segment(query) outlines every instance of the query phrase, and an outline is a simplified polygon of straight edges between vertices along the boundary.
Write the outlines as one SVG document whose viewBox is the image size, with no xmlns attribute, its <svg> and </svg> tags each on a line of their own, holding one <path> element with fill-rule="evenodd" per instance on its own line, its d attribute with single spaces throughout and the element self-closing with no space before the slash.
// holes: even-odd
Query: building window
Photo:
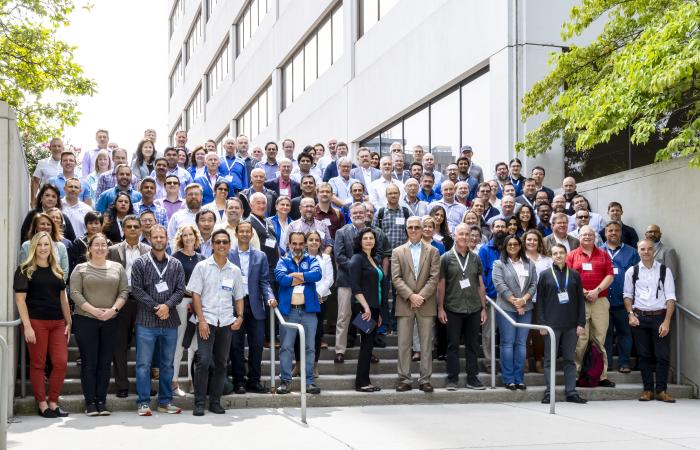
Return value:
<svg viewBox="0 0 700 450">
<path fill-rule="evenodd" d="M 178 120 L 176 124 L 172 129 L 169 136 L 169 142 L 171 146 L 175 145 L 175 136 L 177 132 L 178 131 L 182 129 L 182 125 L 181 120 Z"/>
<path fill-rule="evenodd" d="M 243 49 L 249 42 L 251 38 L 262 22 L 269 11 L 271 7 L 273 0 L 251 0 L 245 6 L 239 20 L 236 25 L 238 36 L 237 55 L 240 54 Z"/>
<path fill-rule="evenodd" d="M 319 25 L 296 50 L 283 66 L 283 102 L 282 109 L 284 109 L 300 96 L 318 78 L 339 59 L 343 51 L 342 1 L 329 13 Z"/>
<path fill-rule="evenodd" d="M 203 111 L 203 101 L 201 89 L 201 86 L 199 86 L 191 100 L 186 109 L 186 130 L 191 129 L 201 116 Z"/>
<path fill-rule="evenodd" d="M 182 59 L 179 55 L 169 77 L 169 94 L 171 98 L 177 88 L 182 84 L 183 78 L 183 72 Z"/>
<path fill-rule="evenodd" d="M 191 29 L 186 39 L 186 58 L 185 65 L 188 63 L 195 51 L 201 40 L 202 36 L 202 30 L 201 13 L 202 12 L 198 13 Z"/>
<path fill-rule="evenodd" d="M 208 21 L 210 19 L 215 8 L 218 4 L 220 0 L 207 0 L 207 10 L 208 14 L 207 19 Z"/>
<path fill-rule="evenodd" d="M 230 130 L 231 129 L 227 126 L 225 129 L 219 136 L 216 140 L 216 144 L 217 152 L 220 156 L 224 153 L 223 144 L 224 140 L 228 137 Z"/>
<path fill-rule="evenodd" d="M 211 99 L 230 71 L 229 44 L 228 38 L 215 59 L 214 63 L 210 68 L 207 74 L 208 94 L 207 100 Z"/>
<path fill-rule="evenodd" d="M 176 0 L 170 15 L 169 20 L 169 35 L 172 35 L 174 31 L 180 23 L 184 15 L 185 0 Z"/>
<path fill-rule="evenodd" d="M 237 117 L 237 126 L 239 134 L 243 134 L 249 137 L 250 140 L 253 140 L 267 128 L 271 122 L 270 115 L 271 110 L 269 101 L 269 93 L 270 85 L 268 84 L 261 92 L 254 97 L 243 112 Z"/>
<path fill-rule="evenodd" d="M 384 155 L 388 155 L 391 144 L 397 142 L 403 145 L 405 154 L 412 155 L 414 147 L 418 145 L 434 154 L 436 169 L 443 171 L 460 154 L 460 145 L 469 144 L 482 156 L 482 161 L 488 159 L 490 138 L 489 79 L 488 67 L 465 80 L 401 118 L 397 122 L 360 142 L 361 146 L 367 147 Z"/>
<path fill-rule="evenodd" d="M 399 0 L 359 0 L 359 37 L 361 37 L 385 15 L 390 10 L 394 7 Z"/>
</svg>

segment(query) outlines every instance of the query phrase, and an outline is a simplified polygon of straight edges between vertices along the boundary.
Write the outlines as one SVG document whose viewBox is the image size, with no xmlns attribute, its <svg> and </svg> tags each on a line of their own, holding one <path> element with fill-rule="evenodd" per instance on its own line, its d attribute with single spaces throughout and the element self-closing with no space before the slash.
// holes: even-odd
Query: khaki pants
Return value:
<svg viewBox="0 0 700 450">
<path fill-rule="evenodd" d="M 584 332 L 578 339 L 575 354 L 576 372 L 580 373 L 582 361 L 590 339 L 596 345 L 602 354 L 604 365 L 600 380 L 607 379 L 608 361 L 607 354 L 605 348 L 605 342 L 609 321 L 609 300 L 605 297 L 599 297 L 594 303 L 585 301 L 585 308 L 586 322 Z"/>
<path fill-rule="evenodd" d="M 432 371 L 432 350 L 433 328 L 435 317 L 431 316 L 426 317 L 421 316 L 414 312 L 412 316 L 405 316 L 397 317 L 398 339 L 398 369 L 399 383 L 412 384 L 411 371 L 411 357 L 413 328 L 414 322 L 417 323 L 421 349 L 425 349 L 421 352 L 419 385 L 430 382 Z"/>
<path fill-rule="evenodd" d="M 336 354 L 344 354 L 346 350 L 347 344 L 348 329 L 350 325 L 352 313 L 351 309 L 352 295 L 352 290 L 348 287 L 338 287 L 337 291 L 338 307 L 338 312 L 336 324 L 336 333 L 335 350 Z"/>
</svg>

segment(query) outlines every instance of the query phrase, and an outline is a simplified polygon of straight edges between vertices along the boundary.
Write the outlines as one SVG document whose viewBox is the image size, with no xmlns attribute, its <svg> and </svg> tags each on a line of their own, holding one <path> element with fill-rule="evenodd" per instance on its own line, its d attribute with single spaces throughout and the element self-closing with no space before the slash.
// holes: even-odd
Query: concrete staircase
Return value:
<svg viewBox="0 0 700 450">
<path fill-rule="evenodd" d="M 519 402 L 541 400 L 544 390 L 544 376 L 537 373 L 527 373 L 524 380 L 529 388 L 525 391 L 510 391 L 503 388 L 498 373 L 496 389 L 490 389 L 490 374 L 485 373 L 482 359 L 480 379 L 488 389 L 483 391 L 465 390 L 466 376 L 461 374 L 458 391 L 450 392 L 445 390 L 446 377 L 444 361 L 434 360 L 432 382 L 436 392 L 427 395 L 418 389 L 414 381 L 414 390 L 402 393 L 395 391 L 397 379 L 397 339 L 395 335 L 386 336 L 387 348 L 374 348 L 374 354 L 381 359 L 379 363 L 371 365 L 371 380 L 374 385 L 381 387 L 383 391 L 372 393 L 359 393 L 354 390 L 355 370 L 359 350 L 358 346 L 347 350 L 345 364 L 334 364 L 334 336 L 328 335 L 324 338 L 330 348 L 322 350 L 319 365 L 320 377 L 315 381 L 322 391 L 321 395 L 307 395 L 308 407 L 432 403 Z M 228 395 L 221 400 L 225 408 L 263 408 L 300 407 L 299 378 L 293 380 L 294 393 L 288 395 L 262 394 Z M 616 388 L 579 389 L 583 396 L 590 400 L 627 400 L 637 398 L 641 390 L 641 377 L 639 371 L 624 375 L 612 369 L 608 377 L 617 384 Z M 80 366 L 75 362 L 79 353 L 73 337 L 69 346 L 69 361 L 61 402 L 62 407 L 72 413 L 82 412 L 84 406 L 80 382 Z M 114 410 L 135 411 L 135 349 L 129 351 L 130 396 L 125 399 L 116 398 L 114 386 L 110 383 L 108 407 Z M 26 398 L 15 397 L 15 414 L 36 414 L 36 406 L 28 382 Z M 675 398 L 689 398 L 693 396 L 692 386 L 671 385 L 668 390 Z M 269 350 L 265 349 L 263 354 L 262 381 L 266 386 L 270 385 L 270 371 Z M 174 397 L 174 404 L 187 409 L 192 409 L 193 396 L 189 395 L 185 398 Z M 558 362 L 557 376 L 557 400 L 564 400 L 562 389 L 563 375 Z M 186 378 L 187 370 L 184 360 L 180 365 L 180 375 Z M 418 363 L 414 362 L 411 369 L 416 380 L 418 372 Z M 189 382 L 182 382 L 181 386 L 187 393 L 190 389 Z M 279 378 L 279 361 L 275 361 L 275 373 Z M 15 390 L 18 396 L 20 391 L 18 382 Z M 153 382 L 153 388 L 157 390 L 157 382 Z M 464 358 L 459 364 L 464 369 Z"/>
</svg>

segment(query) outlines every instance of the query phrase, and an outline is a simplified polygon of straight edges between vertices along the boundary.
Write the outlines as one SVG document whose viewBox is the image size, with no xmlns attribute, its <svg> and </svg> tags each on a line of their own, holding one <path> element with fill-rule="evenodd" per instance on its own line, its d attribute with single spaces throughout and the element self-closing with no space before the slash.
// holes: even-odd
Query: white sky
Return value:
<svg viewBox="0 0 700 450">
<path fill-rule="evenodd" d="M 167 2 L 163 0 L 93 0 L 94 5 L 91 11 L 86 11 L 79 7 L 71 17 L 72 23 L 70 27 L 61 31 L 61 37 L 69 43 L 78 47 L 74 54 L 76 62 L 82 65 L 86 76 L 95 80 L 99 91 L 92 97 L 84 97 L 79 100 L 80 120 L 76 127 L 67 129 L 64 134 L 64 141 L 84 150 L 95 147 L 95 131 L 99 128 L 107 128 L 110 133 L 110 140 L 127 149 L 130 153 L 134 151 L 146 128 L 154 128 L 158 135 L 157 148 L 163 148 L 167 140 L 167 37 Z M 77 0 L 76 5 L 82 5 L 85 1 Z"/>
</svg>

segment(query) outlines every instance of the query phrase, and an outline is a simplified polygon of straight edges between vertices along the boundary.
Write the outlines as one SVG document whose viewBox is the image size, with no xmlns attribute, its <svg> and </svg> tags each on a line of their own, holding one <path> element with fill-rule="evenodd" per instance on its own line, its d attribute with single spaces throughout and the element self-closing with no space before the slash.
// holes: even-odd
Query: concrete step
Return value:
<svg viewBox="0 0 700 450">
<path fill-rule="evenodd" d="M 544 386 L 533 386 L 524 391 L 510 391 L 503 388 L 489 389 L 478 391 L 463 389 L 451 392 L 438 387 L 434 393 L 427 394 L 415 389 L 408 392 L 399 393 L 392 389 L 387 389 L 369 394 L 346 390 L 326 390 L 318 395 L 307 395 L 307 406 L 312 407 L 355 406 L 405 404 L 527 402 L 540 401 L 544 391 Z M 222 397 L 222 405 L 228 409 L 259 408 L 298 408 L 300 404 L 300 394 L 296 391 L 287 395 L 261 394 L 230 395 Z M 641 392 L 640 384 L 621 384 L 614 388 L 580 389 L 581 396 L 591 401 L 616 400 L 632 400 L 637 398 Z M 113 411 L 136 411 L 135 398 L 118 399 L 110 394 L 106 405 Z M 84 406 L 82 395 L 66 395 L 61 398 L 60 406 L 72 413 L 82 413 Z M 14 410 L 17 415 L 36 415 L 36 406 L 33 398 L 15 399 Z M 681 385 L 669 385 L 669 393 L 676 398 L 691 398 L 693 391 L 692 387 Z M 173 403 L 188 410 L 192 410 L 193 396 L 174 399 Z M 563 388 L 558 387 L 556 396 L 558 401 L 564 401 Z M 152 399 L 152 407 L 156 408 L 156 400 Z M 542 405 L 543 411 L 547 410 L 548 406 Z"/>
<path fill-rule="evenodd" d="M 347 374 L 323 375 L 316 379 L 316 383 L 322 390 L 355 390 L 355 372 Z M 396 388 L 397 378 L 395 369 L 392 373 L 376 374 L 371 374 L 371 380 L 374 385 L 386 389 L 392 389 Z M 616 372 L 609 374 L 609 379 L 619 384 L 636 384 L 641 385 L 641 376 L 639 372 L 633 372 L 629 374 L 621 374 Z M 67 395 L 77 395 L 82 393 L 80 378 L 66 378 L 61 393 Z M 525 382 L 527 386 L 544 386 L 544 375 L 536 373 L 526 373 Z M 447 380 L 446 373 L 434 373 L 430 382 L 437 388 L 444 388 Z M 485 386 L 490 386 L 490 374 L 481 373 L 479 377 Z M 180 386 L 186 392 L 190 391 L 190 381 L 181 381 Z M 269 371 L 263 372 L 262 382 L 269 387 Z M 556 385 L 563 384 L 563 372 L 556 373 Z M 136 393 L 135 380 L 132 376 L 130 380 L 130 393 Z M 300 389 L 300 379 L 296 376 L 293 380 L 293 389 Z M 459 386 L 464 387 L 467 378 L 462 373 Z M 497 374 L 496 381 L 497 386 L 502 386 L 501 377 Z M 116 392 L 114 384 L 110 383 L 109 392 Z M 27 389 L 28 396 L 32 394 L 31 386 L 28 382 Z M 276 372 L 276 384 L 279 384 L 279 372 Z M 157 382 L 152 382 L 153 389 L 158 389 Z M 16 392 L 20 392 L 18 382 Z M 418 372 L 413 372 L 416 379 Z"/>
</svg>

